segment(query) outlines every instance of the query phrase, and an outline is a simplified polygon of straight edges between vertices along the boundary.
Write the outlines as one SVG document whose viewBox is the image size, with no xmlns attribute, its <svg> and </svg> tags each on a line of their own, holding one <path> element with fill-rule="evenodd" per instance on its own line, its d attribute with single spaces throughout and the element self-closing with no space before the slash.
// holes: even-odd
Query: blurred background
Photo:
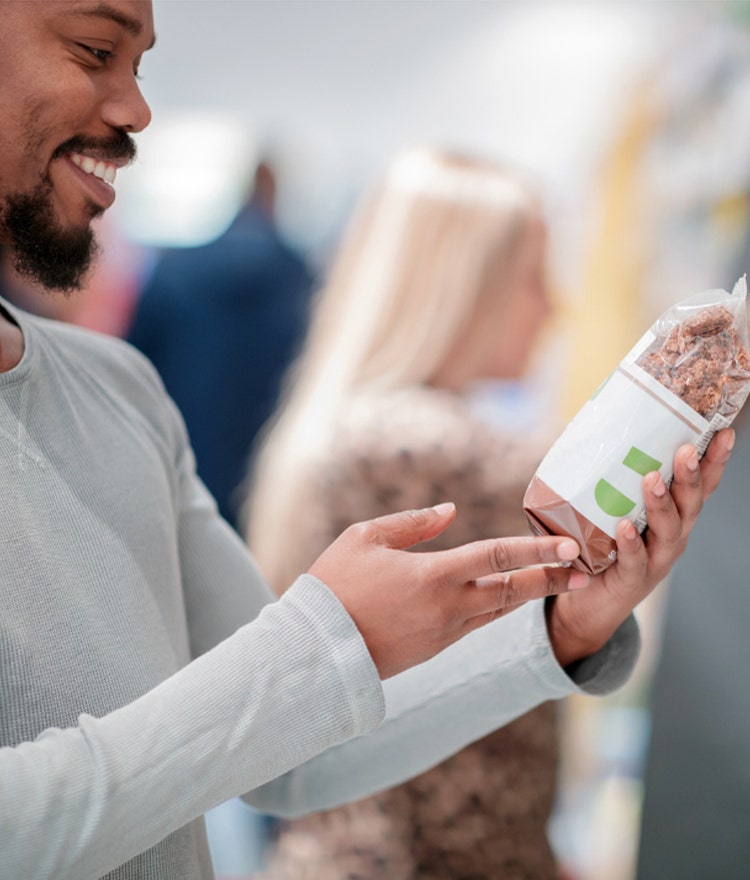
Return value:
<svg viewBox="0 0 750 880">
<path fill-rule="evenodd" d="M 551 230 L 550 277 L 560 309 L 523 395 L 505 395 L 509 414 L 521 421 L 548 407 L 564 424 L 667 305 L 706 288 L 728 288 L 744 270 L 750 188 L 750 10 L 745 2 L 633 0 L 555 0 L 155 0 L 157 45 L 142 64 L 143 90 L 153 109 L 153 124 L 138 140 L 140 158 L 134 168 L 118 176 L 118 201 L 100 227 L 105 252 L 83 296 L 53 303 L 13 280 L 16 296 L 31 308 L 118 335 L 128 335 L 137 303 L 164 250 L 208 243 L 224 233 L 245 200 L 261 159 L 274 173 L 274 220 L 281 236 L 304 260 L 312 276 L 321 275 L 353 203 L 398 148 L 426 142 L 506 159 L 526 170 L 544 192 Z M 605 700 L 571 700 L 565 705 L 566 737 L 559 800 L 549 831 L 566 875 L 577 880 L 630 880 L 635 874 L 643 790 L 643 765 L 650 727 L 648 696 L 653 667 L 659 652 L 664 591 L 640 611 L 646 646 L 636 675 L 627 689 Z M 249 876 L 260 849 L 247 808 L 233 803 L 208 816 L 217 870 L 222 877 Z"/>
</svg>

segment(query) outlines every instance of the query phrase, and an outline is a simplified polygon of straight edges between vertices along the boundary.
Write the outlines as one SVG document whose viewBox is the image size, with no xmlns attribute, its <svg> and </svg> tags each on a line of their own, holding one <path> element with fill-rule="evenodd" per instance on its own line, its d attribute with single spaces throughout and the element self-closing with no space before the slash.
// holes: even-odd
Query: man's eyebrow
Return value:
<svg viewBox="0 0 750 880">
<path fill-rule="evenodd" d="M 78 15 L 93 18 L 103 18 L 114 22 L 119 25 L 135 37 L 139 36 L 144 28 L 139 20 L 128 15 L 121 10 L 105 2 L 103 2 L 88 8 L 78 8 L 70 11 L 70 15 Z M 147 48 L 150 49 L 155 45 L 155 36 Z"/>
</svg>

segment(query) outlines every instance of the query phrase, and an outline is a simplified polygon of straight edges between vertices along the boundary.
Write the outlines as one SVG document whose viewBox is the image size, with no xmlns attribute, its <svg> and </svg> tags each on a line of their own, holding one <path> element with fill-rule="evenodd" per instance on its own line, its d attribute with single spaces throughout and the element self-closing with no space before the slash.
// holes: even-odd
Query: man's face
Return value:
<svg viewBox="0 0 750 880">
<path fill-rule="evenodd" d="M 0 0 L 0 241 L 9 246 L 17 270 L 47 287 L 70 291 L 79 287 L 96 248 L 90 222 L 113 203 L 115 171 L 132 160 L 136 149 L 129 135 L 143 129 L 150 122 L 150 111 L 138 88 L 137 73 L 142 55 L 154 42 L 151 0 Z"/>
</svg>

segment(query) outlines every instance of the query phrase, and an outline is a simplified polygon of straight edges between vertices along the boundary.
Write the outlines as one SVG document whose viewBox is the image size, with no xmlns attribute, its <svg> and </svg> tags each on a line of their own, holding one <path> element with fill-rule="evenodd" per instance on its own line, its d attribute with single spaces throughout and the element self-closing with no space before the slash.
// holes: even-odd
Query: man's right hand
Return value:
<svg viewBox="0 0 750 880">
<path fill-rule="evenodd" d="M 382 680 L 429 659 L 469 632 L 521 606 L 524 602 L 586 587 L 589 577 L 574 569 L 556 564 L 577 557 L 580 549 L 573 539 L 560 537 L 517 537 L 479 541 L 449 550 L 420 553 L 407 552 L 410 547 L 440 535 L 457 515 L 453 503 L 436 507 L 393 514 L 350 526 L 314 563 L 308 572 L 323 581 L 341 601 L 361 632 Z"/>
</svg>

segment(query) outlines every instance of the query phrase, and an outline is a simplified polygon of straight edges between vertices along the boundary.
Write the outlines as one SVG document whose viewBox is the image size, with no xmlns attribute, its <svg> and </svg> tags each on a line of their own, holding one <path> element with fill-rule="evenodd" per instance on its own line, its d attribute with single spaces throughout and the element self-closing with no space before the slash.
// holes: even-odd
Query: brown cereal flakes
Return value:
<svg viewBox="0 0 750 880">
<path fill-rule="evenodd" d="M 717 413 L 727 416 L 737 412 L 744 397 L 735 400 L 736 394 L 741 392 L 750 377 L 750 354 L 742 344 L 734 324 L 734 315 L 730 309 L 717 305 L 708 307 L 674 327 L 666 334 L 657 337 L 639 358 L 636 363 L 663 385 L 682 399 L 693 409 L 709 420 Z"/>
</svg>

